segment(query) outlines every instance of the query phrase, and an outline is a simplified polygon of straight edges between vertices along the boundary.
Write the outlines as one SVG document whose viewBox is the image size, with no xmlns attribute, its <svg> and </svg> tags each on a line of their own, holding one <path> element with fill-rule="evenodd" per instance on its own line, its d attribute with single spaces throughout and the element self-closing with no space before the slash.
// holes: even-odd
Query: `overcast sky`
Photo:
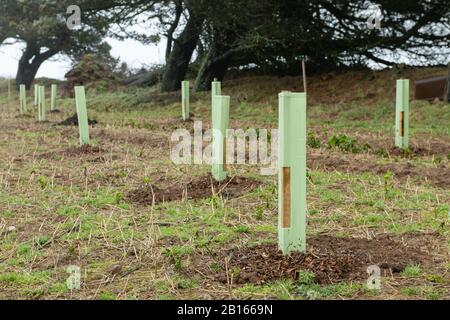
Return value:
<svg viewBox="0 0 450 320">
<path fill-rule="evenodd" d="M 145 64 L 164 63 L 165 46 L 163 42 L 157 46 L 155 45 L 143 45 L 137 41 L 131 40 L 119 41 L 115 39 L 107 39 L 107 41 L 112 47 L 112 56 L 120 58 L 122 62 L 126 62 L 130 68 L 137 68 Z M 0 46 L 0 77 L 6 77 L 15 78 L 20 57 L 22 52 L 23 45 L 20 44 Z M 65 74 L 70 68 L 70 61 L 66 58 L 59 57 L 50 61 L 43 63 L 38 72 L 37 77 L 45 77 L 63 79 Z"/>
</svg>

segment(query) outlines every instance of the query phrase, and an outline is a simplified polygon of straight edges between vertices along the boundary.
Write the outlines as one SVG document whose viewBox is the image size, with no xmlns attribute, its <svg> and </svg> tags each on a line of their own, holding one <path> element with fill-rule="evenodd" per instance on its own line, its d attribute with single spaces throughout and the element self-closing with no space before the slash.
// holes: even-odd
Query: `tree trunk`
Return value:
<svg viewBox="0 0 450 320">
<path fill-rule="evenodd" d="M 58 52 L 52 51 L 48 51 L 40 54 L 40 47 L 32 42 L 28 42 L 20 60 L 19 59 L 18 70 L 16 76 L 16 89 L 18 89 L 21 84 L 25 85 L 27 90 L 29 90 L 42 63 L 57 53 Z"/>
<path fill-rule="evenodd" d="M 207 54 L 205 57 L 198 74 L 194 88 L 195 91 L 207 91 L 211 89 L 211 83 L 215 77 L 220 81 L 222 81 L 227 71 L 232 59 L 234 53 L 239 48 L 232 48 L 231 44 L 234 42 L 235 38 L 234 34 L 217 30 L 214 33 L 213 41 Z"/>
<path fill-rule="evenodd" d="M 181 89 L 181 83 L 185 78 L 191 58 L 199 40 L 203 19 L 191 12 L 191 14 L 185 28 L 179 37 L 174 41 L 174 45 L 171 52 L 164 71 L 161 87 L 161 92 L 167 92 L 176 91 Z"/>
<path fill-rule="evenodd" d="M 183 10 L 182 0 L 178 0 L 176 1 L 175 2 L 175 18 L 168 31 L 167 36 L 167 42 L 166 46 L 165 59 L 166 63 L 168 62 L 172 49 L 174 39 L 173 37 L 179 24 Z"/>
<path fill-rule="evenodd" d="M 218 60 L 216 57 L 215 52 L 210 51 L 206 57 L 200 69 L 195 83 L 194 90 L 197 91 L 207 91 L 211 89 L 211 83 L 216 77 L 219 81 L 223 80 L 230 63 L 231 57 L 219 58 Z"/>
</svg>

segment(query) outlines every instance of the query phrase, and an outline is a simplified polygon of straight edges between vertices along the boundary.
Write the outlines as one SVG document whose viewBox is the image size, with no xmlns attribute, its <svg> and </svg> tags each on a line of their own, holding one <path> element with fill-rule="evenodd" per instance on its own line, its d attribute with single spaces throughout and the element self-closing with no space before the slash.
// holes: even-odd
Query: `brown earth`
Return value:
<svg viewBox="0 0 450 320">
<path fill-rule="evenodd" d="M 114 142 L 118 142 L 128 144 L 128 143 L 132 144 L 145 146 L 151 148 L 164 148 L 169 147 L 169 139 L 165 137 L 157 137 L 152 133 L 147 132 L 143 133 L 143 132 L 139 133 L 139 132 L 134 133 L 130 132 L 125 134 L 121 133 L 117 133 L 109 132 L 106 130 L 102 129 L 99 131 L 92 130 L 92 138 L 97 139 L 100 141 L 104 140 L 108 140 Z"/>
<path fill-rule="evenodd" d="M 448 145 L 437 143 L 431 143 L 429 147 L 422 147 L 412 146 L 407 152 L 402 149 L 397 147 L 392 147 L 387 150 L 388 154 L 392 156 L 411 157 L 431 156 L 434 155 L 444 155 L 446 156 L 450 154 L 450 146 Z"/>
<path fill-rule="evenodd" d="M 71 147 L 67 149 L 58 150 L 44 153 L 37 156 L 37 158 L 42 159 L 51 159 L 59 157 L 87 157 L 89 161 L 96 162 L 104 162 L 106 158 L 101 155 L 106 152 L 98 146 L 84 145 L 80 147 Z M 93 159 L 89 159 L 93 157 Z"/>
<path fill-rule="evenodd" d="M 368 279 L 367 267 L 375 265 L 381 267 L 383 275 L 391 275 L 402 272 L 406 266 L 413 265 L 435 269 L 441 263 L 446 261 L 445 251 L 445 241 L 438 234 L 406 234 L 402 236 L 383 234 L 372 239 L 354 238 L 340 238 L 327 235 L 321 235 L 308 239 L 308 248 L 305 254 L 295 253 L 290 256 L 283 256 L 276 244 L 265 244 L 254 247 L 235 248 L 222 251 L 212 256 L 202 256 L 194 260 L 194 268 L 199 273 L 213 280 L 225 283 L 230 283 L 232 277 L 233 284 L 242 284 L 246 283 L 263 284 L 273 280 L 289 278 L 297 281 L 302 270 L 314 273 L 316 284 L 330 284 L 353 280 L 358 281 Z M 220 266 L 220 271 L 210 269 L 212 264 Z"/>
<path fill-rule="evenodd" d="M 58 123 L 59 126 L 78 126 L 78 118 L 77 114 L 74 114 L 74 115 Z M 88 124 L 90 125 L 94 125 L 99 123 L 95 120 L 88 119 Z"/>
<path fill-rule="evenodd" d="M 186 199 L 192 200 L 210 197 L 214 194 L 228 198 L 237 198 L 253 189 L 257 187 L 260 183 L 256 180 L 242 177 L 232 177 L 221 183 L 214 181 L 210 175 L 207 175 L 196 179 L 188 183 L 184 184 L 174 181 L 172 185 L 164 187 L 153 185 L 147 185 L 140 188 L 129 193 L 127 197 L 129 201 L 142 205 L 149 205 L 175 201 Z"/>
</svg>

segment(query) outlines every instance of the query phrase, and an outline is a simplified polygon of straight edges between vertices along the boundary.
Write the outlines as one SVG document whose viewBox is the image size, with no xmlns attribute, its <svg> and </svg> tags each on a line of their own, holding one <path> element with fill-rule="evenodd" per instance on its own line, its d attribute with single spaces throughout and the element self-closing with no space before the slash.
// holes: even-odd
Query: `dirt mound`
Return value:
<svg viewBox="0 0 450 320">
<path fill-rule="evenodd" d="M 148 185 L 140 188 L 129 193 L 127 199 L 132 202 L 143 205 L 149 205 L 175 201 L 186 199 L 192 200 L 210 197 L 214 194 L 230 199 L 239 197 L 253 189 L 260 184 L 258 181 L 252 179 L 241 177 L 232 177 L 221 183 L 214 181 L 210 175 L 207 175 L 194 180 L 185 184 L 181 184 L 175 180 L 169 187 L 159 187 L 155 185 Z"/>
<path fill-rule="evenodd" d="M 73 147 L 66 149 L 49 152 L 38 155 L 38 158 L 43 159 L 51 159 L 63 157 L 73 157 L 90 156 L 94 156 L 98 157 L 100 155 L 104 152 L 100 147 L 87 145 L 84 145 L 80 147 Z M 102 157 L 94 159 L 96 161 L 100 161 Z"/>
<path fill-rule="evenodd" d="M 441 246 L 438 235 L 426 235 L 413 234 L 404 236 L 382 235 L 373 239 L 341 238 L 325 235 L 318 236 L 308 239 L 308 249 L 305 254 L 295 253 L 290 256 L 283 256 L 275 244 L 260 245 L 252 248 L 236 248 L 218 253 L 215 257 L 195 259 L 196 270 L 217 281 L 225 283 L 229 282 L 231 274 L 233 275 L 233 283 L 238 284 L 250 283 L 261 284 L 278 279 L 287 278 L 298 280 L 301 272 L 312 272 L 315 276 L 314 281 L 319 284 L 330 284 L 352 280 L 364 280 L 368 278 L 367 267 L 375 265 L 379 266 L 385 274 L 401 273 L 407 265 L 417 265 L 435 267 L 440 262 L 446 261 L 444 254 L 441 261 L 435 261 L 429 253 L 432 249 L 435 253 L 445 251 L 445 244 Z M 220 271 L 216 272 L 209 267 L 213 264 L 220 267 Z"/>
<path fill-rule="evenodd" d="M 152 132 L 130 132 L 120 133 L 110 132 L 104 129 L 103 129 L 98 132 L 92 132 L 92 136 L 100 140 L 108 140 L 114 142 L 119 142 L 127 144 L 132 144 L 139 145 L 151 148 L 168 148 L 170 145 L 170 140 L 165 137 L 155 137 L 155 134 Z"/>
<path fill-rule="evenodd" d="M 78 118 L 77 114 L 74 114 L 74 115 L 61 122 L 56 125 L 60 126 L 78 126 Z M 95 120 L 88 119 L 88 124 L 90 125 L 94 125 L 99 123 Z"/>
<path fill-rule="evenodd" d="M 89 155 L 96 155 L 103 152 L 103 151 L 100 147 L 96 146 L 86 145 L 84 145 L 80 147 L 73 147 L 68 149 L 64 151 L 65 156 L 70 156 Z"/>
</svg>

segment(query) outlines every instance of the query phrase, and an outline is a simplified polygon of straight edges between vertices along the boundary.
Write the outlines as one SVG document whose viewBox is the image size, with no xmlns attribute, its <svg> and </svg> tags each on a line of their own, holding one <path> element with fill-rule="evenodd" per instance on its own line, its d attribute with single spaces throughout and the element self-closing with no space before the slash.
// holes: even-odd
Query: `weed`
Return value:
<svg viewBox="0 0 450 320">
<path fill-rule="evenodd" d="M 417 265 L 409 265 L 401 272 L 402 276 L 411 278 L 419 276 L 422 272 L 422 269 Z"/>
<path fill-rule="evenodd" d="M 357 140 L 349 137 L 345 135 L 334 135 L 328 142 L 328 147 L 331 148 L 337 148 L 342 151 L 345 152 L 357 153 L 364 152 L 370 149 L 370 145 L 366 144 L 360 145 L 359 146 Z"/>
<path fill-rule="evenodd" d="M 322 147 L 322 142 L 318 139 L 315 137 L 313 133 L 309 133 L 307 143 L 309 147 L 314 149 L 318 149 Z"/>
</svg>

